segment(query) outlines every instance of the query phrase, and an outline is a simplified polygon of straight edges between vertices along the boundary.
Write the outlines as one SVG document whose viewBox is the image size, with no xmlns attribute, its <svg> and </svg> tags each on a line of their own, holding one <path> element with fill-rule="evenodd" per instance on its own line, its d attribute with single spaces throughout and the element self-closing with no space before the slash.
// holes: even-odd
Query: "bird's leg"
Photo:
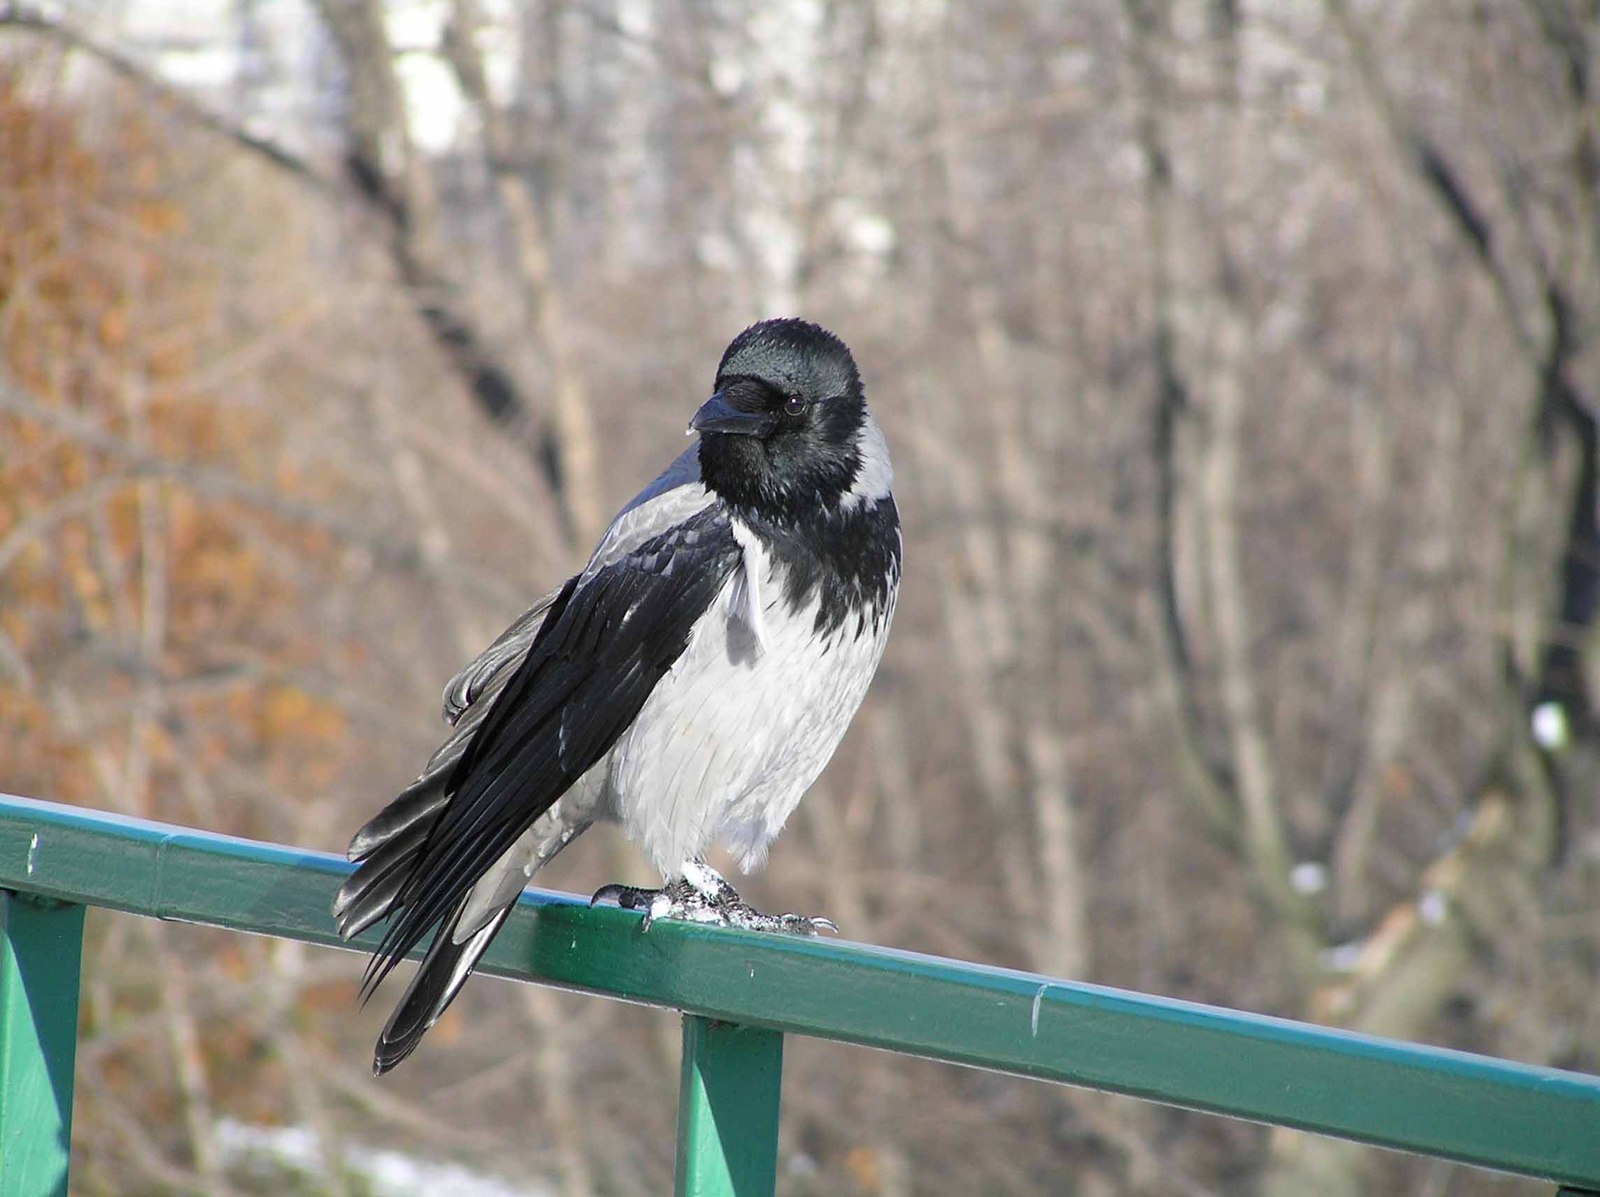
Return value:
<svg viewBox="0 0 1600 1197">
<path fill-rule="evenodd" d="M 758 911 L 742 900 L 732 885 L 716 871 L 702 861 L 690 861 L 683 866 L 683 879 L 707 906 L 719 913 L 722 924 L 754 931 L 780 932 L 792 934 L 814 935 L 823 930 L 837 933 L 837 927 L 831 920 L 793 914 L 769 915 Z"/>
<path fill-rule="evenodd" d="M 837 927 L 827 918 L 813 918 L 790 913 L 770 915 L 759 912 L 741 899 L 733 887 L 718 873 L 703 861 L 685 862 L 681 875 L 655 890 L 613 884 L 603 887 L 594 894 L 590 903 L 613 899 L 624 909 L 644 909 L 643 929 L 647 931 L 654 920 L 662 918 L 737 927 L 749 930 L 807 935 L 814 935 L 823 930 L 837 932 Z"/>
</svg>

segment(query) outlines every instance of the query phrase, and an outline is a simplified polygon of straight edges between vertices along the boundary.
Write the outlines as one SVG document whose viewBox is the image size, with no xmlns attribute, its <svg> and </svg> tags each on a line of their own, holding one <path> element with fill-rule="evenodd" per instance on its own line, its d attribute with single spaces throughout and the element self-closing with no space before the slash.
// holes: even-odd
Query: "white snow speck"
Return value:
<svg viewBox="0 0 1600 1197">
<path fill-rule="evenodd" d="M 1295 864 L 1291 870 L 1290 879 L 1292 887 L 1297 893 L 1310 896 L 1322 893 L 1327 887 L 1327 869 L 1322 863 L 1313 861 L 1305 861 Z"/>
<path fill-rule="evenodd" d="M 1364 941 L 1350 941 L 1327 949 L 1321 953 L 1321 963 L 1328 972 L 1352 972 L 1359 962 L 1364 946 Z"/>
<path fill-rule="evenodd" d="M 1531 715 L 1531 730 L 1536 742 L 1548 751 L 1558 751 L 1566 747 L 1570 741 L 1568 721 L 1564 707 L 1559 702 L 1547 701 L 1537 705 Z"/>
<path fill-rule="evenodd" d="M 1449 904 L 1446 895 L 1437 890 L 1430 890 L 1419 900 L 1418 909 L 1419 915 L 1423 922 L 1429 925 L 1437 925 L 1443 922 L 1447 915 Z"/>
</svg>

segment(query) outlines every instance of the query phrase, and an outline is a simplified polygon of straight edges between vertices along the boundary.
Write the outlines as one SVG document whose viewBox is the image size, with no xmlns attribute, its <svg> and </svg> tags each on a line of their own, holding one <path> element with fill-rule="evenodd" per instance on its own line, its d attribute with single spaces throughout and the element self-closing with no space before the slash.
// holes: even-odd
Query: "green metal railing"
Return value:
<svg viewBox="0 0 1600 1197">
<path fill-rule="evenodd" d="M 678 1009 L 685 1013 L 676 1177 L 679 1194 L 768 1194 L 774 1189 L 783 1034 L 806 1034 L 1045 1080 L 1069 1083 L 1384 1146 L 1600 1191 L 1600 1078 L 1089 985 L 845 942 L 761 935 L 663 922 L 641 935 L 638 915 L 552 893 L 528 891 L 484 958 L 483 971 Z M 0 795 L 0 1197 L 65 1192 L 83 911 L 93 906 L 339 946 L 328 910 L 334 892 L 351 867 L 338 857 Z"/>
</svg>

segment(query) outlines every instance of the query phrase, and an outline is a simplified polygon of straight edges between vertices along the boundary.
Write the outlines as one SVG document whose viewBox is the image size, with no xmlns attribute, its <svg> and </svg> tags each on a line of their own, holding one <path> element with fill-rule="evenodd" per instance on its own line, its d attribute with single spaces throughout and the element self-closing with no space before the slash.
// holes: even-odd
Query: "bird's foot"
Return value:
<svg viewBox="0 0 1600 1197">
<path fill-rule="evenodd" d="M 642 929 L 647 932 L 656 919 L 669 919 L 736 927 L 748 930 L 813 936 L 824 930 L 837 933 L 837 928 L 831 920 L 793 914 L 769 915 L 758 911 L 742 900 L 732 886 L 713 869 L 698 861 L 685 866 L 684 875 L 670 881 L 658 890 L 614 884 L 600 888 L 591 899 L 591 905 L 604 900 L 615 900 L 621 908 L 644 910 Z"/>
</svg>

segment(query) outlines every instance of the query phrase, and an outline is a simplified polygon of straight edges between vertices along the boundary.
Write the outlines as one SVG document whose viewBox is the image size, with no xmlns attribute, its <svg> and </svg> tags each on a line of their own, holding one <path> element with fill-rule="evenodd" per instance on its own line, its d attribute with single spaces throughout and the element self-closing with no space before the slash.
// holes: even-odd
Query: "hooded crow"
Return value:
<svg viewBox="0 0 1600 1197">
<path fill-rule="evenodd" d="M 713 393 L 689 422 L 699 439 L 617 514 L 583 570 L 534 605 L 447 685 L 443 714 L 453 730 L 415 782 L 355 834 L 348 856 L 360 865 L 338 892 L 333 911 L 344 938 L 389 919 L 362 988 L 368 997 L 406 954 L 431 933 L 426 956 L 378 1040 L 373 1069 L 381 1075 L 408 1056 L 456 995 L 535 871 L 598 819 L 616 821 L 666 879 L 659 891 L 609 885 L 596 893 L 646 915 L 799 933 L 833 928 L 827 920 L 756 912 L 704 860 L 713 844 L 726 845 L 746 871 L 758 865 L 801 797 L 830 759 L 877 669 L 890 628 L 901 572 L 901 540 L 887 444 L 866 403 L 854 357 L 837 337 L 808 321 L 785 319 L 758 323 L 737 336 L 721 358 Z"/>
</svg>

